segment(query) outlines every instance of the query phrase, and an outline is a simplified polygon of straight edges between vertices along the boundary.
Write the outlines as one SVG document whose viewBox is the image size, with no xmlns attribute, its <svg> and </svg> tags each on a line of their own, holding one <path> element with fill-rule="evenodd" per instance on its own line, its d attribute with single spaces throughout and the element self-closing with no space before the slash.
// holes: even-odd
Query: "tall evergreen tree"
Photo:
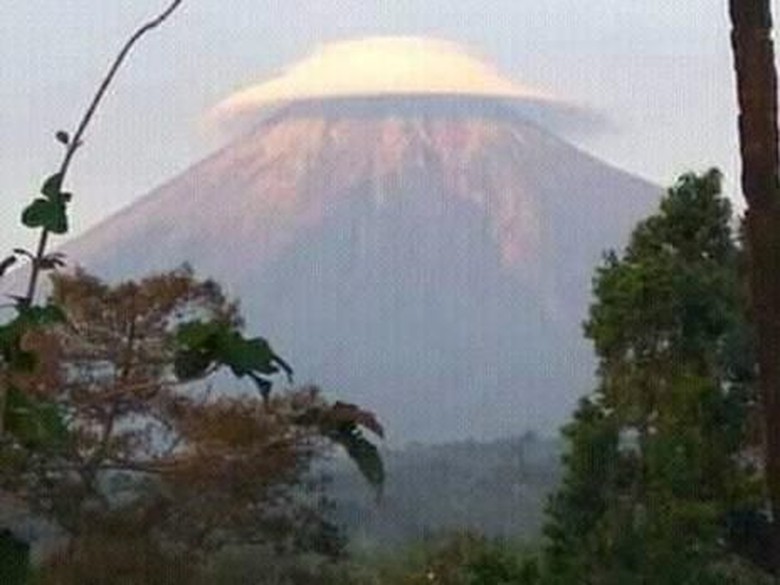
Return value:
<svg viewBox="0 0 780 585">
<path fill-rule="evenodd" d="M 733 234 L 731 206 L 720 194 L 721 175 L 713 169 L 702 176 L 686 174 L 669 190 L 657 213 L 638 225 L 624 254 L 608 253 L 594 280 L 594 301 L 585 328 L 599 358 L 598 387 L 593 395 L 583 400 L 565 434 L 569 444 L 563 487 L 550 501 L 548 512 L 546 563 L 551 583 L 635 584 L 738 583 L 748 569 L 736 551 L 762 554 L 749 540 L 762 523 L 763 486 L 748 439 L 754 403 L 754 364 L 749 346 L 740 273 L 741 253 Z"/>
</svg>

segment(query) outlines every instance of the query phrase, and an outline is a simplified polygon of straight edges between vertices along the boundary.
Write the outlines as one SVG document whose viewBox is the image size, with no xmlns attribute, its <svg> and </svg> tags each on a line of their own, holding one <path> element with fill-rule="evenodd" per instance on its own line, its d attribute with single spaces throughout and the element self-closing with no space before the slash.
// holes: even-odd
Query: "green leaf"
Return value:
<svg viewBox="0 0 780 585">
<path fill-rule="evenodd" d="M 55 234 L 65 234 L 68 230 L 68 224 L 67 219 L 66 206 L 64 202 L 58 199 L 49 199 L 37 198 L 22 212 L 22 223 L 26 226 L 32 228 L 43 228 Z"/>
<path fill-rule="evenodd" d="M 208 369 L 217 359 L 217 353 L 216 342 L 222 331 L 222 327 L 219 323 L 211 322 L 192 321 L 179 326 L 175 338 L 178 346 L 174 359 L 174 372 L 178 379 L 183 381 L 196 379 L 205 375 Z"/>
<path fill-rule="evenodd" d="M 33 397 L 12 386 L 8 390 L 5 417 L 5 429 L 28 448 L 35 448 L 46 447 L 55 448 L 63 445 L 68 435 L 66 426 L 59 408 L 56 404 Z"/>
<path fill-rule="evenodd" d="M 275 353 L 272 355 L 272 359 L 274 362 L 286 375 L 289 383 L 293 382 L 294 371 L 290 364 Z"/>
<path fill-rule="evenodd" d="M 41 189 L 41 193 L 49 199 L 54 200 L 58 199 L 61 192 L 63 177 L 61 173 L 57 173 L 48 177 L 45 181 Z"/>
<path fill-rule="evenodd" d="M 24 210 L 22 216 L 22 223 L 28 227 L 34 228 L 43 227 L 51 213 L 51 202 L 45 199 L 37 198 L 28 206 Z"/>
<path fill-rule="evenodd" d="M 256 374 L 250 372 L 249 376 L 255 384 L 263 400 L 267 402 L 273 385 L 271 380 Z"/>
<path fill-rule="evenodd" d="M 207 352 L 194 350 L 184 350 L 176 353 L 174 360 L 174 372 L 177 378 L 182 381 L 193 380 L 204 376 L 214 360 Z"/>
<path fill-rule="evenodd" d="M 246 339 L 231 324 L 217 321 L 206 322 L 194 321 L 180 325 L 175 336 L 179 347 L 173 364 L 176 376 L 183 380 L 193 379 L 205 374 L 209 367 L 214 363 L 228 367 L 235 376 L 239 378 L 249 376 L 257 385 L 264 397 L 266 397 L 271 383 L 264 377 L 278 373 L 282 369 L 290 378 L 294 371 L 284 360 L 274 353 L 269 343 L 263 338 Z"/>
<path fill-rule="evenodd" d="M 267 341 L 261 338 L 246 340 L 238 332 L 233 332 L 220 338 L 218 348 L 220 361 L 229 367 L 235 376 L 242 377 L 251 373 L 272 374 L 278 372 L 278 368 L 274 365 L 273 352 Z"/>
<path fill-rule="evenodd" d="M 29 307 L 20 302 L 17 306 L 17 317 L 0 327 L 0 355 L 5 363 L 9 365 L 13 371 L 28 372 L 33 371 L 37 363 L 37 356 L 32 352 L 27 351 L 22 348 L 22 340 L 26 332 L 34 328 L 65 322 L 67 317 L 60 308 L 54 305 Z"/>
<path fill-rule="evenodd" d="M 332 407 L 325 409 L 317 409 L 304 413 L 298 421 L 299 424 L 317 426 L 322 435 L 344 448 L 366 480 L 381 492 L 385 477 L 383 462 L 376 446 L 365 438 L 359 427 L 364 427 L 381 437 L 385 434 L 383 429 L 373 413 L 360 409 L 357 405 L 340 402 L 336 402 Z"/>
<path fill-rule="evenodd" d="M 50 304 L 45 306 L 38 306 L 24 307 L 19 309 L 19 314 L 18 318 L 22 324 L 33 326 L 43 326 L 67 322 L 67 318 L 63 310 L 57 305 Z"/>
<path fill-rule="evenodd" d="M 385 473 L 383 461 L 376 446 L 366 439 L 358 429 L 353 427 L 330 433 L 329 436 L 332 440 L 343 447 L 352 461 L 356 464 L 363 477 L 376 489 L 380 496 L 385 478 Z"/>
<path fill-rule="evenodd" d="M 224 331 L 225 327 L 217 322 L 204 322 L 197 320 L 182 324 L 178 328 L 176 334 L 176 341 L 185 348 L 194 349 L 201 349 L 212 341 Z"/>
</svg>

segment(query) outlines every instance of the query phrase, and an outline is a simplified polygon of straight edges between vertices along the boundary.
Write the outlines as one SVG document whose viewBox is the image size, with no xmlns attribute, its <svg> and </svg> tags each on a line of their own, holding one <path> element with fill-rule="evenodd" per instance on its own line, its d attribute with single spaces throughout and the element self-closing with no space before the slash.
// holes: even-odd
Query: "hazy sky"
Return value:
<svg viewBox="0 0 780 585">
<path fill-rule="evenodd" d="M 263 81 L 325 42 L 369 35 L 425 35 L 461 42 L 494 62 L 502 71 L 520 82 L 594 109 L 608 120 L 599 133 L 568 136 L 580 146 L 611 163 L 665 185 L 683 171 L 717 165 L 727 174 L 731 195 L 737 167 L 735 105 L 725 0 L 456 0 L 186 0 L 182 10 L 159 32 L 145 39 L 124 69 L 99 115 L 74 166 L 69 185 L 76 195 L 72 219 L 77 233 L 187 167 L 218 145 L 203 123 L 203 113 L 233 91 L 254 82 Z M 42 177 L 55 168 L 61 152 L 52 137 L 55 130 L 72 128 L 116 50 L 131 29 L 168 0 L 3 0 L 0 21 L 0 190 L 3 203 L 0 218 L 0 251 L 31 240 L 16 224 L 21 206 L 36 192 Z"/>
</svg>

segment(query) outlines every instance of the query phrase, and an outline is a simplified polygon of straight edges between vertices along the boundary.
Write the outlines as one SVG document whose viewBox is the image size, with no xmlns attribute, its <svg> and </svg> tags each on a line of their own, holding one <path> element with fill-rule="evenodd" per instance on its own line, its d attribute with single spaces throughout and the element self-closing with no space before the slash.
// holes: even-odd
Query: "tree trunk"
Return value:
<svg viewBox="0 0 780 585">
<path fill-rule="evenodd" d="M 770 0 L 729 0 L 732 25 L 732 42 L 740 112 L 739 119 L 740 144 L 742 163 L 742 189 L 748 204 L 746 223 L 746 239 L 750 263 L 749 270 L 753 322 L 757 336 L 759 379 L 764 414 L 767 482 L 771 504 L 773 529 L 772 562 L 776 574 L 780 574 L 780 193 L 778 182 L 777 75 L 775 67 Z"/>
</svg>

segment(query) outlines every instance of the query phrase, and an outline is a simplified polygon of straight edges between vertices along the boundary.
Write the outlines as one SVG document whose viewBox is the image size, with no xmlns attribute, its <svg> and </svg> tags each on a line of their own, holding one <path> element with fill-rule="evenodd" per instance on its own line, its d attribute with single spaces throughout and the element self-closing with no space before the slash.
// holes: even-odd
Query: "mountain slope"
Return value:
<svg viewBox="0 0 780 585">
<path fill-rule="evenodd" d="M 190 262 L 201 275 L 215 277 L 240 298 L 252 330 L 267 335 L 298 368 L 300 382 L 311 380 L 377 411 L 395 439 L 436 440 L 504 435 L 534 427 L 544 430 L 562 421 L 577 395 L 589 390 L 592 362 L 578 325 L 585 315 L 591 274 L 605 248 L 621 246 L 634 223 L 650 210 L 661 194 L 658 188 L 600 162 L 523 119 L 499 100 L 443 96 L 424 98 L 364 98 L 295 102 L 270 113 L 253 131 L 64 247 L 71 260 L 107 278 L 128 278 Z"/>
</svg>

